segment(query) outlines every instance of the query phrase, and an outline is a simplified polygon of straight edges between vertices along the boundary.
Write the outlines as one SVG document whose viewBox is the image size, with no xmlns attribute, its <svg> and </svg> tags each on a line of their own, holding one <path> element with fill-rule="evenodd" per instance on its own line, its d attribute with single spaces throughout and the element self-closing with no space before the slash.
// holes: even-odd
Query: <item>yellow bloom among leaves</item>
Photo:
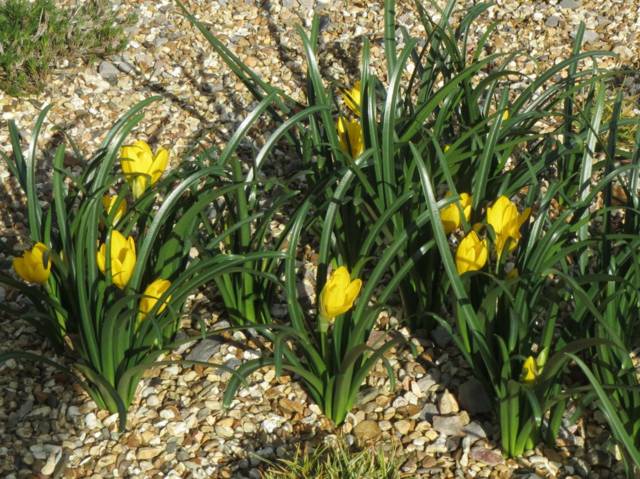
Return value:
<svg viewBox="0 0 640 479">
<path fill-rule="evenodd" d="M 144 292 L 139 304 L 139 308 L 138 321 L 142 321 L 153 308 L 157 302 L 172 284 L 169 280 L 158 278 L 148 285 Z M 164 311 L 168 303 L 172 299 L 169 295 L 158 308 L 156 313 L 157 315 Z"/>
<path fill-rule="evenodd" d="M 352 88 L 343 92 L 342 97 L 345 104 L 356 116 L 360 117 L 361 101 L 361 83 L 358 79 L 354 84 Z"/>
<path fill-rule="evenodd" d="M 528 356 L 523 365 L 521 379 L 524 383 L 531 384 L 535 381 L 540 374 L 540 370 L 536 361 L 532 356 Z"/>
<path fill-rule="evenodd" d="M 118 195 L 111 195 L 105 194 L 102 200 L 105 211 L 107 216 L 110 214 L 114 207 L 118 198 Z M 127 207 L 126 201 L 123 199 L 118 206 L 117 210 L 113 219 L 114 226 L 122 217 L 126 213 Z"/>
<path fill-rule="evenodd" d="M 341 116 L 338 118 L 337 125 L 337 129 L 340 145 L 343 150 L 351 155 L 352 158 L 356 158 L 361 155 L 364 150 L 364 141 L 363 130 L 359 120 L 348 120 Z"/>
<path fill-rule="evenodd" d="M 111 236 L 110 248 L 111 270 L 112 281 L 119 289 L 124 289 L 132 276 L 136 261 L 136 251 L 134 239 L 130 236 L 126 239 L 119 231 L 113 230 Z M 98 251 L 96 259 L 99 270 L 104 274 L 106 270 L 106 244 L 102 243 Z"/>
<path fill-rule="evenodd" d="M 131 185 L 134 197 L 139 198 L 145 191 L 149 187 L 157 182 L 162 175 L 167 166 L 169 158 L 169 153 L 167 149 L 160 147 L 154 155 L 148 143 L 139 140 L 130 145 L 122 147 L 120 161 L 122 170 L 125 176 Z"/>
<path fill-rule="evenodd" d="M 460 212 L 462 208 L 465 220 L 468 222 L 471 216 L 472 198 L 468 193 L 461 193 L 459 201 L 450 204 L 443 208 L 440 213 L 441 218 L 445 232 L 448 235 L 460 227 L 462 223 Z M 448 192 L 445 197 L 450 197 L 452 192 Z"/>
<path fill-rule="evenodd" d="M 517 206 L 505 196 L 500 196 L 487 211 L 487 222 L 491 225 L 496 236 L 496 250 L 499 258 L 505 246 L 509 241 L 509 251 L 515 249 L 521 237 L 520 228 L 530 216 L 530 208 L 525 209 L 522 213 L 518 213 Z"/>
<path fill-rule="evenodd" d="M 332 319 L 347 312 L 351 309 L 362 287 L 362 281 L 359 279 L 351 280 L 350 274 L 348 270 L 345 266 L 341 266 L 332 272 L 328 280 L 324 286 L 320 295 L 320 315 L 327 320 Z"/>
<path fill-rule="evenodd" d="M 482 269 L 485 265 L 488 259 L 488 248 L 486 239 L 481 241 L 475 230 L 472 230 L 461 240 L 456 252 L 456 267 L 460 275 L 470 271 L 474 271 Z"/>
<path fill-rule="evenodd" d="M 17 257 L 13 259 L 13 267 L 17 274 L 24 280 L 31 283 L 42 284 L 46 283 L 50 275 L 51 265 L 51 259 L 47 257 L 47 261 L 45 265 L 45 253 L 49 250 L 45 244 L 37 242 L 32 249 L 24 252 L 22 257 Z"/>
</svg>

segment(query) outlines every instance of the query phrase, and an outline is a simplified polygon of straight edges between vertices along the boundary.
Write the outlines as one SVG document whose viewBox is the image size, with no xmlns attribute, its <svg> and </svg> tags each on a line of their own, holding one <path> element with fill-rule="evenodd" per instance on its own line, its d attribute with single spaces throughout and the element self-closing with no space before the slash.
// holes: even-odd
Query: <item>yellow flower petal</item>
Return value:
<svg viewBox="0 0 640 479">
<path fill-rule="evenodd" d="M 45 255 L 48 250 L 47 246 L 40 242 L 37 242 L 32 249 L 24 252 L 22 257 L 13 258 L 13 267 L 16 272 L 23 280 L 31 283 L 42 284 L 46 283 L 50 275 L 51 267 L 51 259 L 47 257 L 47 262 L 45 265 Z"/>
<path fill-rule="evenodd" d="M 155 157 L 154 157 L 151 174 L 151 184 L 155 184 L 159 179 L 162 175 L 166 168 L 168 164 L 169 158 L 169 151 L 162 147 L 159 148 Z"/>
<path fill-rule="evenodd" d="M 526 383 L 529 384 L 533 383 L 537 378 L 539 376 L 540 372 L 535 360 L 532 356 L 528 356 L 524 362 L 521 376 L 521 380 Z"/>
<path fill-rule="evenodd" d="M 515 249 L 521 237 L 520 228 L 530 215 L 530 209 L 528 208 L 522 213 L 518 213 L 516 205 L 505 196 L 500 196 L 487 211 L 487 223 L 491 225 L 496 236 L 496 250 L 499 258 L 501 256 L 505 246 L 509 243 L 509 251 Z"/>
<path fill-rule="evenodd" d="M 139 198 L 148 187 L 157 182 L 162 175 L 168 164 L 169 152 L 163 148 L 159 148 L 155 158 L 149 145 L 143 141 L 139 140 L 130 145 L 121 148 L 121 168 L 131 186 L 134 197 Z"/>
<path fill-rule="evenodd" d="M 448 235 L 460 227 L 462 223 L 460 212 L 460 206 L 463 210 L 464 218 L 468 222 L 471 216 L 472 197 L 467 193 L 461 193 L 459 202 L 455 202 L 443 207 L 440 213 L 445 233 Z M 446 197 L 451 196 L 451 192 L 447 192 Z"/>
<path fill-rule="evenodd" d="M 359 294 L 362 286 L 362 282 L 361 279 L 356 279 L 350 282 L 346 290 L 345 297 L 345 303 L 349 305 L 350 310 Z"/>
<path fill-rule="evenodd" d="M 114 229 L 111 233 L 110 250 L 111 272 L 111 278 L 114 285 L 123 290 L 130 280 L 135 268 L 136 260 L 135 242 L 132 237 L 125 238 L 120 232 Z M 102 243 L 99 248 L 96 255 L 97 266 L 104 275 L 106 270 L 106 244 Z"/>
<path fill-rule="evenodd" d="M 347 267 L 341 266 L 332 272 L 321 293 L 319 299 L 320 315 L 326 319 L 331 319 L 343 314 L 352 308 L 354 302 L 360 292 L 363 282 L 359 279 L 351 280 Z"/>
<path fill-rule="evenodd" d="M 109 195 L 107 194 L 103 196 L 102 202 L 107 216 L 110 214 L 116 203 L 118 199 L 118 195 Z M 114 226 L 122 217 L 126 213 L 127 207 L 126 201 L 123 199 L 120 203 L 113 219 Z"/>
<path fill-rule="evenodd" d="M 106 270 L 106 244 L 102 243 L 97 251 L 96 262 L 99 270 L 104 274 Z"/>
<path fill-rule="evenodd" d="M 350 154 L 352 158 L 356 158 L 361 155 L 364 150 L 364 140 L 362 127 L 359 120 L 348 120 L 341 116 L 338 118 L 337 125 L 337 129 L 340 145 L 342 150 Z"/>
<path fill-rule="evenodd" d="M 152 149 L 148 143 L 142 140 L 138 140 L 134 142 L 134 146 L 136 146 L 140 151 L 141 149 L 141 155 L 147 158 L 152 157 L 153 155 Z"/>
<path fill-rule="evenodd" d="M 481 241 L 476 232 L 472 230 L 461 240 L 456 252 L 456 267 L 460 275 L 470 271 L 474 271 L 482 269 L 488 260 L 488 248 L 486 239 Z"/>
<path fill-rule="evenodd" d="M 138 320 L 142 321 L 153 308 L 157 302 L 168 289 L 171 285 L 171 282 L 160 278 L 155 280 L 150 284 L 146 288 L 141 299 L 140 298 Z M 172 296 L 168 296 L 163 302 L 158 309 L 156 314 L 159 314 L 164 311 Z"/>
<path fill-rule="evenodd" d="M 342 98 L 347 107 L 357 116 L 360 116 L 361 104 L 361 83 L 358 79 L 350 90 L 345 90 L 342 95 Z"/>
</svg>

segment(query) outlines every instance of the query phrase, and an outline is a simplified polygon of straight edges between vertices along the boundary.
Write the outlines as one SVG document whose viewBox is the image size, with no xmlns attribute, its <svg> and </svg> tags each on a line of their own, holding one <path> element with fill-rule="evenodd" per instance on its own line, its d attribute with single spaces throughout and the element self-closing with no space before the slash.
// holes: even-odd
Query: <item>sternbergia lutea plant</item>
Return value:
<svg viewBox="0 0 640 479">
<path fill-rule="evenodd" d="M 491 29 L 481 35 L 469 54 L 470 37 L 474 20 L 491 6 L 482 2 L 463 13 L 456 28 L 452 20 L 457 2 L 450 0 L 440 11 L 440 20 L 433 20 L 418 1 L 415 6 L 425 31 L 425 38 L 414 38 L 400 26 L 401 40 L 396 39 L 395 2 L 385 1 L 385 44 L 386 78 L 378 78 L 372 73 L 369 43 L 364 40 L 360 76 L 341 88 L 321 76 L 318 61 L 319 18 L 313 19 L 310 34 L 298 29 L 307 61 L 306 99 L 300 103 L 258 76 L 179 3 L 185 16 L 198 28 L 229 67 L 238 76 L 277 126 L 253 160 L 254 175 L 271 159 L 278 145 L 286 145 L 304 178 L 307 188 L 300 190 L 301 206 L 296 209 L 287 238 L 289 259 L 284 272 L 290 321 L 300 339 L 299 350 L 307 351 L 314 379 L 306 378 L 314 397 L 334 420 L 340 421 L 345 410 L 336 410 L 325 392 L 331 381 L 317 382 L 349 348 L 327 357 L 328 346 L 316 327 L 320 318 L 306 319 L 298 305 L 292 249 L 298 245 L 297 228 L 317 251 L 316 298 L 320 296 L 329 277 L 330 263 L 358 272 L 364 283 L 363 296 L 348 320 L 335 322 L 334 343 L 363 348 L 375 320 L 359 318 L 371 300 L 381 308 L 396 290 L 401 300 L 401 316 L 413 326 L 424 328 L 435 317 L 452 314 L 467 344 L 475 333 L 449 301 L 456 281 L 449 275 L 481 270 L 489 260 L 500 280 L 518 272 L 503 267 L 521 240 L 520 228 L 529 220 L 529 213 L 511 204 L 508 199 L 527 188 L 536 192 L 541 178 L 558 156 L 538 126 L 542 123 L 549 125 L 572 93 L 593 81 L 593 74 L 576 75 L 577 66 L 607 53 L 578 51 L 532 79 L 509 68 L 517 53 L 484 54 Z M 448 270 L 442 259 L 443 245 L 433 223 L 443 224 L 445 236 L 456 236 L 458 269 Z M 517 380 L 528 353 L 524 342 L 516 353 L 511 340 L 509 354 L 526 354 L 508 377 Z M 423 190 L 425 176 L 432 184 L 434 202 L 426 201 Z M 519 90 L 510 88 L 516 79 L 527 85 Z M 510 453 L 516 450 L 515 439 L 507 438 Z M 494 220 L 482 221 L 489 206 Z M 567 80 L 557 78 L 564 72 L 571 74 Z M 285 356 L 276 351 L 274 362 Z M 442 209 L 442 219 L 433 209 Z M 351 392 L 360 384 L 351 384 Z"/>
<path fill-rule="evenodd" d="M 204 210 L 227 190 L 242 187 L 233 185 L 220 166 L 196 169 L 188 162 L 169 168 L 169 150 L 160 147 L 154 152 L 144 140 L 125 143 L 131 131 L 142 117 L 141 111 L 153 98 L 136 105 L 114 125 L 95 154 L 84 162 L 79 176 L 64 168 L 65 144 L 61 144 L 55 151 L 51 176 L 52 193 L 46 207 L 42 208 L 36 180 L 38 138 L 49 107 L 44 109 L 37 120 L 28 150 L 23 153 L 16 124 L 8 124 L 14 154 L 4 158 L 26 195 L 29 235 L 23 242 L 34 245 L 12 263 L 19 280 L 7 274 L 0 274 L 0 281 L 22 292 L 32 303 L 24 316 L 46 335 L 54 347 L 70 359 L 68 366 L 28 352 L 11 351 L 0 354 L 0 362 L 10 358 L 27 359 L 54 365 L 74 376 L 100 408 L 119 413 L 121 429 L 125 427 L 127 410 L 134 398 L 136 388 L 145 370 L 154 365 L 167 363 L 158 359 L 175 346 L 174 340 L 188 296 L 203 284 L 214 281 L 222 272 L 240 269 L 247 259 L 229 255 L 203 259 L 191 258 L 189 253 Z M 248 260 L 257 260 L 263 256 L 255 255 Z"/>
</svg>

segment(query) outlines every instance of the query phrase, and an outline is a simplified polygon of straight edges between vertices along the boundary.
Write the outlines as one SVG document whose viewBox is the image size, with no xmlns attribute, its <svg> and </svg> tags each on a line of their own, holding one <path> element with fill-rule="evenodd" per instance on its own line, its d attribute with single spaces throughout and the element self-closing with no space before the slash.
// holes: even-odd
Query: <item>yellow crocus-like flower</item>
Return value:
<svg viewBox="0 0 640 479">
<path fill-rule="evenodd" d="M 474 271 L 482 269 L 488 260 L 488 248 L 486 239 L 481 240 L 473 229 L 461 240 L 456 252 L 456 267 L 460 275 L 470 271 Z"/>
<path fill-rule="evenodd" d="M 169 154 L 168 150 L 162 147 L 158 149 L 155 156 L 147 143 L 139 140 L 130 145 L 122 147 L 120 161 L 122 170 L 125 176 L 131 185 L 134 197 L 139 198 L 147 188 L 156 183 L 162 175 L 168 164 Z"/>
<path fill-rule="evenodd" d="M 50 275 L 51 265 L 51 259 L 47 257 L 47 264 L 44 259 L 45 254 L 48 250 L 47 246 L 41 242 L 37 242 L 32 249 L 24 252 L 22 257 L 17 257 L 13 259 L 13 267 L 17 274 L 24 280 L 31 283 L 42 284 L 46 283 Z"/>
<path fill-rule="evenodd" d="M 347 107 L 357 116 L 360 116 L 361 100 L 361 83 L 358 79 L 350 90 L 345 90 L 342 95 L 342 98 Z"/>
<path fill-rule="evenodd" d="M 348 120 L 341 116 L 338 118 L 337 125 L 337 131 L 341 148 L 352 156 L 352 158 L 356 158 L 361 155 L 364 150 L 364 139 L 363 130 L 359 120 Z"/>
<path fill-rule="evenodd" d="M 108 216 L 114 207 L 118 198 L 118 195 L 111 195 L 105 194 L 102 200 L 105 211 Z M 120 203 L 113 219 L 114 226 L 122 217 L 126 212 L 127 208 L 126 201 L 123 199 Z"/>
<path fill-rule="evenodd" d="M 138 321 L 142 321 L 153 308 L 157 302 L 172 284 L 169 280 L 158 278 L 148 285 L 144 292 L 139 304 L 139 308 Z M 169 295 L 158 308 L 156 314 L 158 315 L 163 311 L 164 311 L 168 303 L 172 299 Z"/>
<path fill-rule="evenodd" d="M 111 236 L 110 248 L 111 270 L 112 281 L 119 289 L 124 289 L 131 277 L 136 263 L 136 251 L 134 239 L 130 236 L 126 239 L 119 231 L 113 230 Z M 106 244 L 102 243 L 98 251 L 96 259 L 99 270 L 104 274 L 106 270 Z"/>
<path fill-rule="evenodd" d="M 451 147 L 451 145 L 447 144 L 445 144 L 444 147 L 443 152 L 445 153 L 449 151 Z"/>
<path fill-rule="evenodd" d="M 465 220 L 468 222 L 471 216 L 472 198 L 468 193 L 461 193 L 459 201 L 450 204 L 443 208 L 440 213 L 441 218 L 445 232 L 448 235 L 460 227 L 462 223 L 460 212 L 460 207 L 462 208 Z M 452 192 L 448 192 L 445 197 L 450 197 Z"/>
<path fill-rule="evenodd" d="M 487 211 L 487 221 L 492 227 L 496 236 L 496 249 L 499 258 L 504 248 L 509 240 L 509 251 L 514 250 L 521 237 L 520 229 L 523 224 L 530 216 L 530 208 L 525 209 L 522 213 L 518 213 L 517 206 L 505 196 L 500 196 L 495 202 Z"/>
<path fill-rule="evenodd" d="M 363 282 L 359 279 L 351 280 L 350 274 L 348 270 L 344 265 L 332 272 L 328 280 L 324 286 L 320 295 L 320 313 L 321 317 L 329 320 L 345 313 L 352 308 L 353 304 L 361 289 Z"/>
<path fill-rule="evenodd" d="M 507 110 L 505 110 L 502 115 L 502 121 L 507 121 L 510 117 L 509 111 Z"/>
<path fill-rule="evenodd" d="M 523 365 L 521 377 L 522 381 L 528 384 L 532 384 L 536 379 L 541 374 L 536 361 L 532 356 L 528 356 Z"/>
</svg>

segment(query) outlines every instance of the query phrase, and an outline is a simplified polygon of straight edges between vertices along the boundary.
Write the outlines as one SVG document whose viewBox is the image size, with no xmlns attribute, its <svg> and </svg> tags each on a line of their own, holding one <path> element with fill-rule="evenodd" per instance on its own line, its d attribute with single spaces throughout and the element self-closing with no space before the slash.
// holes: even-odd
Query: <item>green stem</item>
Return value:
<svg viewBox="0 0 640 479">
<path fill-rule="evenodd" d="M 327 335 L 329 327 L 330 322 L 330 318 L 327 318 L 320 314 L 318 316 L 318 330 L 320 337 L 321 355 L 324 359 L 327 357 L 328 347 L 328 340 Z"/>
</svg>

